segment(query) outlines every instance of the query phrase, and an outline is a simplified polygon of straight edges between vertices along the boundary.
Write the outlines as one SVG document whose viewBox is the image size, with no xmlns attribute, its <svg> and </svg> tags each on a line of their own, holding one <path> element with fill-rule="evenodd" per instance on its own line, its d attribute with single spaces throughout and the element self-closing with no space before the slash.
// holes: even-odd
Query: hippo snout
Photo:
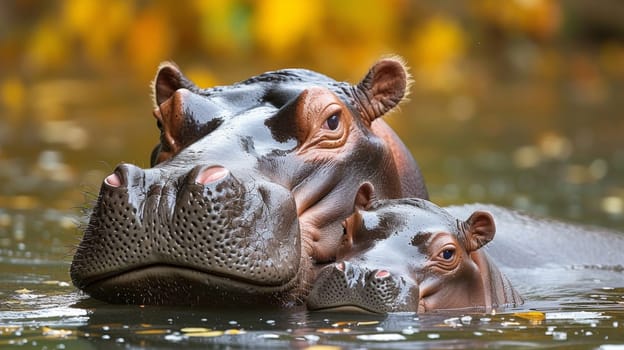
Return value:
<svg viewBox="0 0 624 350">
<path fill-rule="evenodd" d="M 78 247 L 71 266 L 71 276 L 75 285 L 95 298 L 116 303 L 163 304 L 208 304 L 234 298 L 239 302 L 253 302 L 248 296 L 279 299 L 282 291 L 288 290 L 298 277 L 301 254 L 298 222 L 294 200 L 287 190 L 273 183 L 256 181 L 249 187 L 228 169 L 218 165 L 199 165 L 186 171 L 176 168 L 157 167 L 146 170 L 125 163 L 105 178 L 83 238 Z"/>
<path fill-rule="evenodd" d="M 381 269 L 370 269 L 345 261 L 325 266 L 319 273 L 307 301 L 307 305 L 310 310 L 325 310 L 351 308 L 367 312 L 380 313 L 412 311 L 411 305 L 417 305 L 414 300 L 418 301 L 419 290 L 417 285 L 401 276 L 393 274 L 387 270 Z"/>
</svg>

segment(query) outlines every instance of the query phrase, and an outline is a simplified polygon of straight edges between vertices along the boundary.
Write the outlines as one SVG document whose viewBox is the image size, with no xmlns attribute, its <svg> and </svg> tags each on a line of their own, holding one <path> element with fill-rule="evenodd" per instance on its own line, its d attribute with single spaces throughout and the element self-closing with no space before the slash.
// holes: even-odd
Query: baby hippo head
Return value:
<svg viewBox="0 0 624 350">
<path fill-rule="evenodd" d="M 406 311 L 423 312 L 444 309 L 481 308 L 521 302 L 520 298 L 506 279 L 480 249 L 495 237 L 495 225 L 492 216 L 488 212 L 476 211 L 465 221 L 454 218 L 446 211 L 426 200 L 414 199 L 377 201 L 365 210 L 356 211 L 344 224 L 345 231 L 343 244 L 337 258 L 339 262 L 325 267 L 320 271 L 308 299 L 308 307 L 313 310 L 342 308 L 349 307 L 377 313 Z"/>
</svg>

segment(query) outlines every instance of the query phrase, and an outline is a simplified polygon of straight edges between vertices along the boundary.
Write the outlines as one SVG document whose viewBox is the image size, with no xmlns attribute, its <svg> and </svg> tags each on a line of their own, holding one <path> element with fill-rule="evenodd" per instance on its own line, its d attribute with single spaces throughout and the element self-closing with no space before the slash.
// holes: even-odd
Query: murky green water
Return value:
<svg viewBox="0 0 624 350">
<path fill-rule="evenodd" d="M 537 271 L 530 269 L 513 271 L 509 274 L 528 301 L 517 309 L 500 310 L 495 314 L 456 312 L 422 315 L 407 314 L 382 316 L 335 313 L 282 312 L 241 310 L 217 311 L 207 309 L 112 306 L 87 299 L 70 284 L 68 271 L 73 249 L 80 236 L 81 208 L 92 200 L 103 177 L 121 160 L 147 166 L 149 152 L 157 137 L 147 92 L 128 92 L 123 86 L 99 87 L 92 83 L 77 81 L 71 90 L 81 94 L 64 93 L 58 84 L 42 84 L 39 97 L 52 94 L 64 101 L 62 118 L 41 118 L 43 98 L 34 98 L 33 118 L 0 121 L 0 349 L 196 348 L 312 348 L 326 344 L 340 348 L 516 348 L 539 347 L 574 349 L 624 349 L 624 273 L 620 270 L 597 270 L 577 276 L 575 270 Z M 594 224 L 624 230 L 624 149 L 621 138 L 624 120 L 617 111 L 624 110 L 624 97 L 616 94 L 599 106 L 585 106 L 562 96 L 556 109 L 542 109 L 529 101 L 517 101 L 517 87 L 501 90 L 491 104 L 466 96 L 445 97 L 415 96 L 407 107 L 389 119 L 420 161 L 434 201 L 443 205 L 477 201 L 489 202 L 585 224 Z M 454 114 L 456 104 L 475 107 L 468 113 Z M 533 310 L 541 312 L 532 319 L 525 312 Z"/>
</svg>

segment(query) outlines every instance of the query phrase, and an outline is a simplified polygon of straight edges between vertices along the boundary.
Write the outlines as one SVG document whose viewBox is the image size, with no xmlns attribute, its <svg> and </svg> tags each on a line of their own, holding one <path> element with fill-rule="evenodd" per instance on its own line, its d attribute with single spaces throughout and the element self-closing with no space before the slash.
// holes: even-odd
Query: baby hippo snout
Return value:
<svg viewBox="0 0 624 350">
<path fill-rule="evenodd" d="M 414 285 L 400 276 L 395 275 L 384 269 L 370 269 L 349 262 L 343 261 L 325 267 L 320 271 L 308 298 L 307 305 L 310 310 L 354 309 L 360 311 L 380 313 L 411 311 L 410 305 L 418 305 L 412 301 L 418 299 L 418 286 Z"/>
</svg>

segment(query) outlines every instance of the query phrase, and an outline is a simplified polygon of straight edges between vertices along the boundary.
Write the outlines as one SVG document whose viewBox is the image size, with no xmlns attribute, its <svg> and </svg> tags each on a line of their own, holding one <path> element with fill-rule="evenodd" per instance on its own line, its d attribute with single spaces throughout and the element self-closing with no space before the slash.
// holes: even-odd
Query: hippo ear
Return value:
<svg viewBox="0 0 624 350">
<path fill-rule="evenodd" d="M 157 106 L 172 96 L 178 89 L 183 88 L 192 89 L 195 85 L 187 79 L 173 62 L 162 62 L 160 65 L 153 83 L 153 95 Z"/>
<path fill-rule="evenodd" d="M 468 219 L 466 222 L 465 238 L 466 236 L 466 250 L 469 252 L 475 251 L 485 245 L 493 239 L 495 234 L 495 225 L 493 217 L 490 213 L 482 211 L 475 211 Z"/>
<path fill-rule="evenodd" d="M 356 209 L 366 209 L 374 199 L 374 187 L 370 182 L 365 182 L 359 188 L 355 198 L 354 203 Z"/>
<path fill-rule="evenodd" d="M 406 66 L 400 58 L 387 58 L 379 61 L 373 65 L 363 80 L 357 85 L 355 90 L 357 101 L 363 116 L 367 118 L 369 123 L 385 114 L 398 105 L 406 95 L 410 79 Z"/>
</svg>

